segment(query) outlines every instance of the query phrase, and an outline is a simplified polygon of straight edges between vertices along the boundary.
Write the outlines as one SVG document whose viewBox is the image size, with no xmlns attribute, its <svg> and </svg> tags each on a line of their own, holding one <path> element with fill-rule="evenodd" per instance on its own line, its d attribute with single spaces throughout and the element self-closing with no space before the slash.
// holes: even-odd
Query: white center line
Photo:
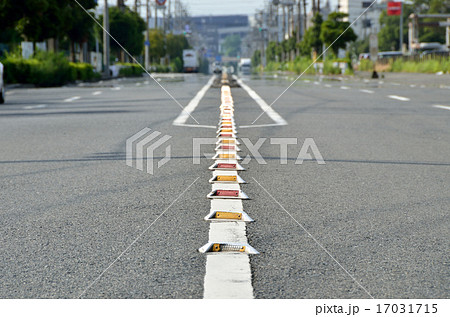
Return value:
<svg viewBox="0 0 450 317">
<path fill-rule="evenodd" d="M 371 90 L 361 89 L 360 91 L 365 93 L 372 94 L 375 92 Z"/>
<path fill-rule="evenodd" d="M 439 105 L 435 105 L 432 107 L 443 109 L 450 110 L 450 106 Z"/>
<path fill-rule="evenodd" d="M 93 95 L 96 96 L 94 95 L 98 95 L 102 94 L 102 91 L 96 91 L 91 94 Z"/>
<path fill-rule="evenodd" d="M 187 120 L 190 116 L 195 110 L 199 103 L 206 93 L 212 84 L 216 76 L 212 76 L 208 82 L 196 95 L 182 111 L 178 117 L 173 121 L 173 125 L 180 126 L 184 126 Z"/>
<path fill-rule="evenodd" d="M 48 106 L 45 104 L 39 104 L 41 105 L 29 106 L 23 107 L 23 109 L 27 109 L 27 110 L 31 109 L 35 109 L 44 108 Z"/>
<path fill-rule="evenodd" d="M 65 102 L 72 102 L 81 98 L 80 96 L 73 96 L 75 97 L 68 98 L 63 101 Z"/>
<path fill-rule="evenodd" d="M 410 99 L 409 98 L 395 95 L 389 95 L 388 97 L 392 99 L 403 101 L 410 101 Z"/>
</svg>

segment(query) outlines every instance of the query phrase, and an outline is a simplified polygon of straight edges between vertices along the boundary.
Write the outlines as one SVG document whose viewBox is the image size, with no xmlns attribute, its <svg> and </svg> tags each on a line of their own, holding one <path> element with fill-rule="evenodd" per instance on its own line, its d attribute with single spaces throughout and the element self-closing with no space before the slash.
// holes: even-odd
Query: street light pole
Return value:
<svg viewBox="0 0 450 317">
<path fill-rule="evenodd" d="M 104 73 L 104 77 L 109 79 L 110 75 L 109 68 L 110 52 L 110 48 L 109 27 L 109 14 L 108 1 L 106 0 L 103 2 L 105 3 L 104 7 L 103 26 L 104 29 L 103 34 L 103 55 Z"/>
</svg>

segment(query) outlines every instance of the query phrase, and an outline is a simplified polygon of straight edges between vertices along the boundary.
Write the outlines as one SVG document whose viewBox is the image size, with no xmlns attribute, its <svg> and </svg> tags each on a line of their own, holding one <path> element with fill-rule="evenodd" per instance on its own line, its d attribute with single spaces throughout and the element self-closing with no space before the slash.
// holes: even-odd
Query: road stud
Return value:
<svg viewBox="0 0 450 317">
<path fill-rule="evenodd" d="M 204 219 L 205 221 L 218 222 L 252 222 L 254 221 L 250 216 L 249 218 L 248 214 L 243 211 L 211 211 Z"/>
<path fill-rule="evenodd" d="M 215 175 L 208 181 L 211 183 L 237 183 L 242 184 L 246 183 L 246 181 L 242 179 L 239 175 Z"/>
<path fill-rule="evenodd" d="M 207 195 L 207 198 L 214 199 L 249 199 L 249 197 L 241 190 L 234 190 L 218 189 L 213 191 Z"/>
<path fill-rule="evenodd" d="M 233 171 L 243 171 L 246 169 L 241 166 L 241 165 L 236 162 L 237 163 L 221 162 L 216 162 L 210 166 L 209 169 L 210 170 L 214 170 Z"/>
<path fill-rule="evenodd" d="M 209 242 L 199 249 L 199 252 L 203 253 L 212 252 L 229 252 L 240 253 L 255 254 L 259 254 L 259 252 L 248 244 L 239 244 L 223 242 Z"/>
</svg>

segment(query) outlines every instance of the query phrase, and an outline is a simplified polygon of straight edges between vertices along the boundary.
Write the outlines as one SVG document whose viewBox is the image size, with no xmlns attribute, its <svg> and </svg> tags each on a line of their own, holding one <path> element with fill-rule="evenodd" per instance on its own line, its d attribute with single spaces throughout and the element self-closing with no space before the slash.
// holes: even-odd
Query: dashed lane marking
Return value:
<svg viewBox="0 0 450 317">
<path fill-rule="evenodd" d="M 75 97 L 68 98 L 63 101 L 66 102 L 72 102 L 76 100 L 78 100 L 82 97 L 78 96 L 73 96 Z"/>
<path fill-rule="evenodd" d="M 450 106 L 439 105 L 435 105 L 432 107 L 443 109 L 450 110 Z"/>
<path fill-rule="evenodd" d="M 398 100 L 401 101 L 410 101 L 410 98 L 400 96 L 394 95 L 389 95 L 388 97 L 392 99 Z"/>
<path fill-rule="evenodd" d="M 360 91 L 365 93 L 372 94 L 374 93 L 374 91 L 365 89 L 361 89 Z"/>
<path fill-rule="evenodd" d="M 350 88 L 346 86 L 341 86 L 340 89 L 347 90 L 351 89 Z"/>
<path fill-rule="evenodd" d="M 39 104 L 41 105 L 27 106 L 22 108 L 28 110 L 32 109 L 36 109 L 45 108 L 48 106 L 45 104 Z"/>
<path fill-rule="evenodd" d="M 96 91 L 91 94 L 95 96 L 97 95 L 101 95 L 102 93 L 102 91 Z"/>
</svg>

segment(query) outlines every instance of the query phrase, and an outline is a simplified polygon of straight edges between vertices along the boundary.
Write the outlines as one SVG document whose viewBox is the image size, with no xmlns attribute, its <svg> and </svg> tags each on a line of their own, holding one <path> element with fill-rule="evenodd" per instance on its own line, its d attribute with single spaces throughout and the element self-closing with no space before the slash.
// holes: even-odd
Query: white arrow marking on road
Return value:
<svg viewBox="0 0 450 317">
<path fill-rule="evenodd" d="M 180 126 L 194 126 L 192 125 L 185 125 L 185 123 L 190 116 L 195 110 L 199 103 L 206 93 L 212 84 L 214 80 L 215 76 L 212 76 L 208 82 L 196 95 L 182 111 L 178 117 L 173 121 L 173 125 Z M 196 125 L 196 127 L 201 127 L 197 125 Z"/>
<path fill-rule="evenodd" d="M 435 105 L 432 107 L 439 108 L 449 110 L 450 110 L 450 106 L 439 105 Z"/>
<path fill-rule="evenodd" d="M 98 95 L 102 94 L 102 91 L 96 91 L 91 94 L 93 95 L 96 96 L 94 95 Z"/>
<path fill-rule="evenodd" d="M 65 102 L 72 102 L 81 98 L 80 96 L 73 96 L 75 97 L 68 98 L 63 101 Z"/>
<path fill-rule="evenodd" d="M 403 101 L 410 101 L 410 99 L 409 98 L 395 95 L 389 95 L 388 97 L 392 99 Z"/>
<path fill-rule="evenodd" d="M 31 106 L 27 106 L 22 109 L 28 109 L 26 110 L 33 109 L 44 108 L 48 106 L 45 104 L 41 104 L 39 105 Z"/>
<path fill-rule="evenodd" d="M 375 92 L 371 90 L 361 89 L 360 91 L 365 93 L 372 94 Z"/>
</svg>

